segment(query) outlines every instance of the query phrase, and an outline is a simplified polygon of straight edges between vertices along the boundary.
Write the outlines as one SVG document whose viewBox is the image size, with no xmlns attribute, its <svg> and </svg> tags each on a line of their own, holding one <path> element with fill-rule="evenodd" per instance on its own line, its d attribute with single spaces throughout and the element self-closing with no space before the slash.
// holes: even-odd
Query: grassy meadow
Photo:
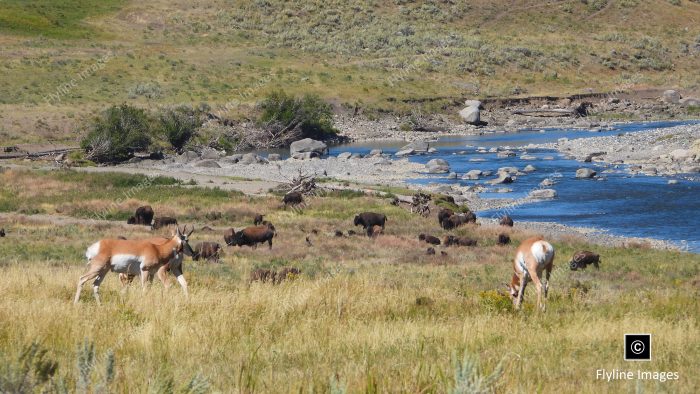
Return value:
<svg viewBox="0 0 700 394">
<path fill-rule="evenodd" d="M 380 0 L 367 2 L 323 1 L 287 1 L 173 0 L 134 1 L 16 0 L 3 2 L 0 12 L 0 81 L 0 138 L 8 142 L 74 141 L 84 121 L 110 105 L 121 102 L 151 108 L 167 105 L 207 103 L 216 111 L 229 104 L 220 114 L 232 119 L 248 118 L 255 103 L 272 91 L 282 89 L 292 94 L 316 93 L 339 109 L 358 109 L 370 118 L 390 113 L 446 113 L 456 118 L 456 108 L 465 98 L 568 94 L 651 88 L 679 88 L 697 92 L 700 86 L 696 63 L 700 52 L 700 3 L 693 1 L 646 0 L 536 1 L 481 0 L 464 2 Z"/>
<path fill-rule="evenodd" d="M 443 236 L 435 217 L 423 218 L 391 205 L 389 200 L 350 194 L 310 198 L 306 210 L 281 210 L 278 197 L 248 197 L 241 194 L 179 184 L 170 178 L 157 178 L 144 186 L 144 177 L 119 174 L 88 174 L 70 171 L 6 170 L 0 173 L 0 224 L 7 232 L 0 244 L 0 392 L 335 392 L 656 392 L 691 393 L 699 391 L 700 338 L 698 334 L 700 266 L 698 255 L 636 247 L 626 249 L 594 246 L 575 236 L 552 240 L 557 252 L 546 313 L 534 312 L 535 288 L 528 287 L 524 311 L 512 311 L 510 300 L 500 292 L 510 275 L 515 245 L 496 246 L 496 234 L 507 231 L 516 243 L 533 234 L 517 229 L 470 225 L 453 233 L 477 238 L 479 247 L 438 248 L 437 256 L 428 256 L 416 236 L 422 232 Z M 102 306 L 96 305 L 87 284 L 79 306 L 71 304 L 77 280 L 85 269 L 84 249 L 99 238 L 123 235 L 131 239 L 154 235 L 148 228 L 124 225 L 123 216 L 145 202 L 153 206 L 157 215 L 171 215 L 197 228 L 191 241 L 222 241 L 223 228 L 248 226 L 255 212 L 266 213 L 278 230 L 272 250 L 226 247 L 221 264 L 184 261 L 191 295 L 186 300 L 172 277 L 168 290 L 156 282 L 145 294 L 136 285 L 123 295 L 116 274 L 110 273 L 101 288 Z M 351 230 L 353 215 L 364 210 L 381 211 L 389 216 L 385 234 L 373 240 L 362 236 L 334 237 L 334 230 Z M 600 369 L 679 371 L 679 381 L 596 382 L 595 371 Z M 623 362 L 623 333 L 648 332 L 653 334 L 653 360 L 646 363 Z M 276 285 L 248 281 L 249 273 L 256 268 L 292 267 L 302 270 L 299 278 Z M 566 266 L 571 255 L 578 249 L 594 250 L 602 255 L 602 269 L 573 272 Z"/>
</svg>

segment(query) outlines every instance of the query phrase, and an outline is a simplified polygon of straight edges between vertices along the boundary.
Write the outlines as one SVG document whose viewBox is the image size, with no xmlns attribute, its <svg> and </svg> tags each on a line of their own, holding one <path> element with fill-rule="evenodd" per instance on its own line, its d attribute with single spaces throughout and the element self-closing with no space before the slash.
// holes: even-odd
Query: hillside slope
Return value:
<svg viewBox="0 0 700 394">
<path fill-rule="evenodd" d="M 244 116 L 254 102 L 272 89 L 282 88 L 292 92 L 316 92 L 335 103 L 381 110 L 406 111 L 420 102 L 426 111 L 439 111 L 447 100 L 477 96 L 482 97 L 572 93 L 655 87 L 676 87 L 693 91 L 700 87 L 700 24 L 700 2 L 655 0 L 490 1 L 448 2 L 374 1 L 359 5 L 338 1 L 228 1 L 224 0 L 128 2 L 113 1 L 80 13 L 75 0 L 54 1 L 36 0 L 11 4 L 23 12 L 0 11 L 0 66 L 3 70 L 0 87 L 1 136 L 12 139 L 29 130 L 32 137 L 58 138 L 75 129 L 79 119 L 111 103 L 126 102 L 147 105 L 206 102 L 215 107 L 233 101 L 228 117 Z"/>
</svg>

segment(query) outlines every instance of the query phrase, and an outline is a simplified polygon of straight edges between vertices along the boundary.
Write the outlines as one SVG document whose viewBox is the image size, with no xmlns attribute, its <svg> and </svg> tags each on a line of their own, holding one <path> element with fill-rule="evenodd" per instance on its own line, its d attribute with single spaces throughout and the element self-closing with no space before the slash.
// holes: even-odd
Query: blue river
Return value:
<svg viewBox="0 0 700 394">
<path fill-rule="evenodd" d="M 435 158 L 445 159 L 460 178 L 448 179 L 446 175 L 429 175 L 410 181 L 421 184 L 434 183 L 456 184 L 466 186 L 485 182 L 460 179 L 463 174 L 474 169 L 496 171 L 499 167 L 514 166 L 521 170 L 528 164 L 535 166 L 536 171 L 524 176 L 518 176 L 515 183 L 497 186 L 513 189 L 510 193 L 485 192 L 479 195 L 483 198 L 523 198 L 546 178 L 552 178 L 557 181 L 551 188 L 557 191 L 556 199 L 518 205 L 509 213 L 515 221 L 532 221 L 555 222 L 567 225 L 603 229 L 617 235 L 654 238 L 670 241 L 689 251 L 700 252 L 700 218 L 700 176 L 686 174 L 670 177 L 637 175 L 633 176 L 624 171 L 624 167 L 595 163 L 583 163 L 570 159 L 556 151 L 543 149 L 528 149 L 526 154 L 537 157 L 533 160 L 522 160 L 520 151 L 515 157 L 500 158 L 494 153 L 478 153 L 476 147 L 486 148 L 504 146 L 516 147 L 556 141 L 560 138 L 588 138 L 696 123 L 700 121 L 677 121 L 621 124 L 600 132 L 577 129 L 526 130 L 515 133 L 489 133 L 473 136 L 443 136 L 430 144 L 439 150 L 432 154 L 409 157 L 411 161 L 423 163 Z M 386 153 L 396 153 L 406 141 L 382 141 L 378 142 L 362 142 L 333 146 L 330 150 L 331 155 L 347 152 L 366 154 L 372 149 L 380 148 Z M 604 180 L 583 180 L 574 178 L 576 170 L 582 167 L 594 168 Z M 478 216 L 496 216 L 499 212 L 481 211 Z M 672 185 L 668 184 L 668 179 L 676 179 L 679 183 Z M 479 162 L 469 161 L 476 158 L 485 160 Z"/>
</svg>

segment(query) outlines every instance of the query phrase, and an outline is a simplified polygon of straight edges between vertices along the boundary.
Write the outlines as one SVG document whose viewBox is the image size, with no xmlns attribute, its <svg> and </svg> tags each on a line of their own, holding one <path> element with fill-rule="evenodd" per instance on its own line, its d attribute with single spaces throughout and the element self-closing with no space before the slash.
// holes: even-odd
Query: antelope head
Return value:
<svg viewBox="0 0 700 394">
<path fill-rule="evenodd" d="M 188 233 L 186 224 L 181 231 L 178 224 L 175 236 L 178 241 L 178 245 L 175 249 L 173 247 L 175 256 L 180 253 L 183 253 L 189 256 L 193 256 L 194 252 L 189 244 L 189 238 L 191 234 L 192 234 L 194 230 L 194 225 Z"/>
</svg>

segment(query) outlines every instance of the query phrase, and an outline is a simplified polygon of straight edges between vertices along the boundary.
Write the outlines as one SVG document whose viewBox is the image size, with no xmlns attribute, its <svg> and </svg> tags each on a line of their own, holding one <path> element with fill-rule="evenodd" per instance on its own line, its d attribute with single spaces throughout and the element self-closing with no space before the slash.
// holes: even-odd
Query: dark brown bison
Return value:
<svg viewBox="0 0 700 394">
<path fill-rule="evenodd" d="M 246 245 L 256 249 L 257 244 L 267 242 L 270 250 L 272 247 L 272 241 L 275 234 L 274 230 L 273 230 L 267 226 L 255 226 L 251 227 L 248 227 L 240 231 L 235 232 L 229 245 L 238 246 L 242 246 Z"/>
<path fill-rule="evenodd" d="M 271 282 L 275 282 L 276 273 L 268 269 L 259 268 L 251 272 L 250 277 L 250 282 L 260 281 L 264 283 L 269 281 Z"/>
<path fill-rule="evenodd" d="M 371 238 L 375 238 L 382 234 L 383 234 L 384 227 L 378 225 L 374 225 L 369 229 L 368 234 Z"/>
<path fill-rule="evenodd" d="M 136 209 L 134 216 L 128 217 L 127 224 L 140 225 L 151 225 L 154 216 L 154 212 L 151 206 L 147 205 L 148 206 L 142 206 Z"/>
<path fill-rule="evenodd" d="M 6 233 L 5 235 L 5 231 L 4 228 L 0 228 L 0 237 L 5 237 Z"/>
<path fill-rule="evenodd" d="M 348 235 L 349 236 L 353 236 L 357 234 L 354 230 L 349 230 L 347 231 Z"/>
<path fill-rule="evenodd" d="M 453 215 L 454 215 L 454 211 L 450 209 L 446 208 L 441 208 L 438 213 L 438 221 L 441 227 L 444 227 L 443 224 L 444 221 Z"/>
<path fill-rule="evenodd" d="M 342 231 L 340 230 L 335 230 L 334 232 L 334 236 L 337 237 L 343 237 L 344 235 Z"/>
<path fill-rule="evenodd" d="M 213 242 L 199 242 L 195 247 L 193 251 L 192 258 L 195 261 L 200 261 L 198 260 L 203 259 L 209 262 L 219 262 L 220 252 L 221 247 L 219 243 Z"/>
<path fill-rule="evenodd" d="M 466 237 L 462 237 L 449 235 L 444 238 L 443 243 L 446 246 L 477 246 L 477 241 L 473 239 Z"/>
<path fill-rule="evenodd" d="M 472 212 L 465 213 L 455 214 L 442 221 L 442 227 L 447 230 L 456 228 L 468 223 L 476 223 L 476 215 Z"/>
<path fill-rule="evenodd" d="M 600 257 L 598 254 L 588 251 L 579 251 L 574 254 L 569 264 L 571 270 L 584 269 L 589 265 L 594 265 L 596 269 L 599 269 Z"/>
<path fill-rule="evenodd" d="M 498 235 L 497 244 L 501 246 L 509 244 L 511 241 L 510 237 L 507 235 L 502 233 Z"/>
<path fill-rule="evenodd" d="M 283 198 L 283 203 L 285 207 L 290 205 L 293 206 L 303 204 L 304 201 L 303 196 L 301 192 L 288 192 Z"/>
<path fill-rule="evenodd" d="M 275 274 L 274 283 L 278 284 L 285 280 L 292 280 L 299 276 L 302 273 L 299 269 L 291 267 L 286 267 Z"/>
<path fill-rule="evenodd" d="M 262 224 L 263 222 L 264 215 L 260 214 L 256 214 L 254 218 L 253 224 L 256 226 Z"/>
<path fill-rule="evenodd" d="M 427 247 L 426 254 L 429 255 L 435 255 L 436 253 L 435 249 L 433 247 L 429 247 L 428 249 Z"/>
<path fill-rule="evenodd" d="M 513 227 L 514 223 L 512 218 L 510 216 L 506 215 L 504 215 L 504 216 L 500 218 L 500 220 L 499 224 L 505 226 Z"/>
<path fill-rule="evenodd" d="M 384 229 L 387 218 L 386 215 L 377 213 L 369 212 L 364 212 L 355 216 L 354 221 L 354 226 L 363 226 L 366 231 L 368 236 L 373 236 L 371 231 L 373 226 L 377 225 Z"/>
<path fill-rule="evenodd" d="M 420 234 L 418 238 L 420 241 L 424 241 L 430 244 L 435 245 L 440 245 L 441 243 L 440 239 L 432 235 Z"/>
<path fill-rule="evenodd" d="M 177 222 L 178 223 L 176 219 L 171 217 L 158 217 L 160 218 L 155 218 L 152 223 L 151 228 L 154 230 L 158 229 L 172 225 L 177 225 Z"/>
</svg>

